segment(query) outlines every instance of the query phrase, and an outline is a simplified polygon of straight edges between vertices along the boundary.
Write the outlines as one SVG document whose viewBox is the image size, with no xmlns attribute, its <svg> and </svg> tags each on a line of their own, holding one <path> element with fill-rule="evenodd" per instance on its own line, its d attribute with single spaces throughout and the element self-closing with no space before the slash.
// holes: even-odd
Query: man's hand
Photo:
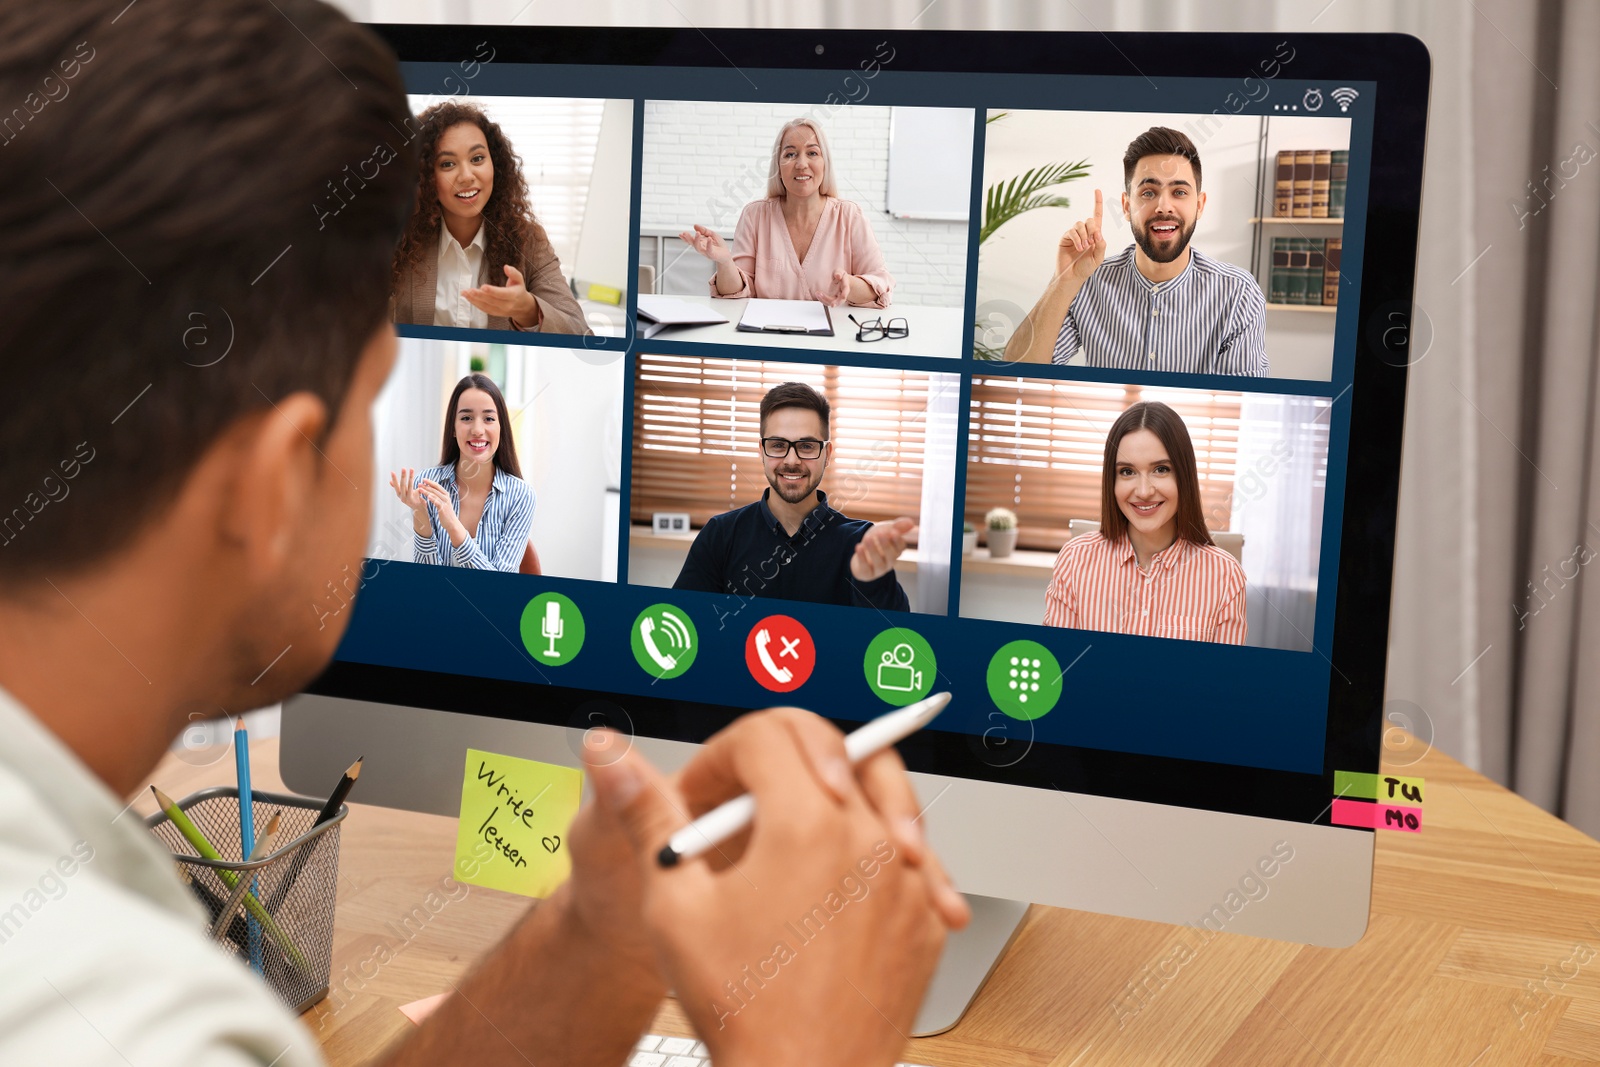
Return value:
<svg viewBox="0 0 1600 1067">
<path fill-rule="evenodd" d="M 1097 189 L 1095 193 L 1094 210 L 1090 217 L 1080 221 L 1064 233 L 1058 245 L 1056 275 L 1069 273 L 1080 282 L 1085 281 L 1104 260 L 1106 245 L 1102 232 L 1103 200 L 1102 191 Z"/>
<path fill-rule="evenodd" d="M 625 1061 L 667 990 L 643 920 L 641 866 L 616 810 L 591 802 L 581 809 L 565 835 L 572 859 L 572 877 L 531 910 L 467 978 L 453 984 L 456 990 L 410 1039 L 392 1047 L 384 1067 L 426 1067 L 467 1062 L 483 1067 L 612 1067 Z M 592 764 L 615 758 L 626 739 L 605 730 L 586 733 L 586 758 Z"/>
<path fill-rule="evenodd" d="M 908 517 L 899 517 L 891 523 L 874 524 L 855 546 L 850 562 L 851 573 L 859 581 L 868 583 L 888 573 L 907 545 L 907 537 L 917 526 L 916 521 Z"/>
<path fill-rule="evenodd" d="M 1064 233 L 1057 247 L 1056 272 L 1033 307 L 1006 343 L 1005 358 L 1011 362 L 1050 362 L 1073 300 L 1093 273 L 1104 261 L 1106 246 L 1102 231 L 1103 192 L 1096 189 L 1093 215 L 1080 221 Z"/>
<path fill-rule="evenodd" d="M 664 996 L 667 987 L 661 979 L 642 918 L 643 882 L 633 846 L 615 809 L 593 802 L 582 807 L 567 832 L 573 873 L 549 902 L 563 907 L 580 935 L 626 972 L 618 975 L 619 981 L 657 989 Z M 609 730 L 588 730 L 584 736 L 584 758 L 592 766 L 621 759 L 631 739 Z"/>
<path fill-rule="evenodd" d="M 680 775 L 668 780 L 632 751 L 590 770 L 600 805 L 616 812 L 633 845 L 643 882 L 643 916 L 666 977 L 719 1067 L 770 1063 L 774 1048 L 810 1063 L 890 1065 L 900 1053 L 949 928 L 962 928 L 971 917 L 964 901 L 949 884 L 918 830 L 917 802 L 897 753 L 890 749 L 850 770 L 839 731 L 811 713 L 787 708 L 746 716 L 712 739 Z M 715 805 L 747 791 L 757 798 L 753 828 L 698 859 L 662 870 L 655 857 L 674 832 Z"/>
</svg>

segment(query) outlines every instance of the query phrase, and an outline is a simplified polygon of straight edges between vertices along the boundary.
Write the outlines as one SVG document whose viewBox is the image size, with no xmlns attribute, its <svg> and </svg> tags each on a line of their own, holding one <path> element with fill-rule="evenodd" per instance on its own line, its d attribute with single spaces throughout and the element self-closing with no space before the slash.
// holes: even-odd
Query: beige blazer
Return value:
<svg viewBox="0 0 1600 1067">
<path fill-rule="evenodd" d="M 541 323 L 529 331 L 556 334 L 587 335 L 591 333 L 579 304 L 561 273 L 559 261 L 542 228 L 537 228 L 517 266 L 532 294 L 539 302 L 543 317 Z M 419 264 L 402 272 L 392 299 L 392 320 L 400 324 L 433 325 L 437 282 L 438 237 L 436 231 L 423 250 Z M 489 315 L 487 328 L 497 330 L 519 330 L 508 317 Z M 491 284 L 504 284 L 504 275 L 497 279 L 490 279 Z"/>
</svg>

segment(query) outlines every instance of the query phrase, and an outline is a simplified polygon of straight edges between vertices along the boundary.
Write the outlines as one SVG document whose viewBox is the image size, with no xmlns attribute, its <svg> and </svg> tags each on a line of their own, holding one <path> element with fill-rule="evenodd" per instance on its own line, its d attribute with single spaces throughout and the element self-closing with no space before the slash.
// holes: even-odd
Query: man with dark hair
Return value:
<svg viewBox="0 0 1600 1067">
<path fill-rule="evenodd" d="M 1056 273 L 1008 343 L 1005 354 L 1010 360 L 1064 364 L 1081 351 L 1086 366 L 1139 370 L 1262 376 L 1269 372 L 1265 340 L 1265 300 L 1256 279 L 1247 271 L 1203 254 L 1189 243 L 1206 204 L 1198 149 L 1184 133 L 1166 127 L 1152 127 L 1130 142 L 1123 159 L 1125 188 L 1120 201 L 1135 242 L 1109 261 L 1102 232 L 1103 196 L 1097 188 L 1093 214 L 1070 228 L 1058 244 Z"/>
<path fill-rule="evenodd" d="M 894 572 L 894 563 L 905 548 L 916 521 L 905 516 L 883 525 L 850 519 L 829 505 L 820 484 L 835 450 L 829 436 L 830 408 L 827 399 L 805 383 L 785 382 L 766 392 L 760 406 L 760 453 L 769 488 L 752 504 L 709 518 L 693 542 L 673 588 L 907 611 L 910 603 Z"/>
<path fill-rule="evenodd" d="M 372 405 L 396 358 L 387 312 L 391 255 L 416 182 L 405 92 L 394 57 L 375 36 L 316 0 L 88 0 L 42 5 L 0 0 L 0 107 L 0 279 L 0 365 L 0 875 L 0 1064 L 308 1067 L 322 1062 L 315 1040 L 250 970 L 206 937 L 201 907 L 125 800 L 195 714 L 220 716 L 270 704 L 299 689 L 331 658 L 348 612 L 326 625 L 306 610 L 325 583 L 360 563 L 372 501 Z M 967 912 L 915 831 L 916 798 L 892 750 L 850 772 L 838 730 L 808 713 L 788 709 L 745 716 L 669 779 L 606 733 L 584 749 L 596 795 L 571 827 L 572 878 L 527 914 L 416 1034 L 391 1051 L 387 1064 L 621 1064 L 670 984 L 723 1067 L 760 1062 L 765 1043 L 823 1062 L 892 1062 L 950 927 Z M 718 982 L 771 952 L 771 932 L 827 892 L 861 856 L 882 854 L 871 893 L 785 969 L 785 978 L 726 1020 L 717 1018 Z M 691 863 L 663 872 L 651 859 L 684 817 L 748 789 L 762 810 L 735 870 Z"/>
</svg>

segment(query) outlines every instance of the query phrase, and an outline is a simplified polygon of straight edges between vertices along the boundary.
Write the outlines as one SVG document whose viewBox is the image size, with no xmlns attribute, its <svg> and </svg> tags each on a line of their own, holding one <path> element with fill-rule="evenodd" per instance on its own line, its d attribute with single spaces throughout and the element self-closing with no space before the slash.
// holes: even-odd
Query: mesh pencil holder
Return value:
<svg viewBox="0 0 1600 1067">
<path fill-rule="evenodd" d="M 147 825 L 169 851 L 182 876 L 209 915 L 212 928 L 243 878 L 253 878 L 255 890 L 232 908 L 233 916 L 216 935 L 220 945 L 251 967 L 252 926 L 256 930 L 263 977 L 271 989 L 296 1012 L 304 1012 L 325 996 L 329 986 L 341 823 L 349 811 L 343 804 L 331 820 L 312 828 L 323 804 L 319 799 L 254 790 L 253 823 L 259 836 L 275 808 L 280 811 L 279 846 L 257 862 L 242 862 L 238 791 L 232 787 L 213 787 L 175 802 L 224 859 L 203 859 L 163 810 L 147 819 Z"/>
</svg>

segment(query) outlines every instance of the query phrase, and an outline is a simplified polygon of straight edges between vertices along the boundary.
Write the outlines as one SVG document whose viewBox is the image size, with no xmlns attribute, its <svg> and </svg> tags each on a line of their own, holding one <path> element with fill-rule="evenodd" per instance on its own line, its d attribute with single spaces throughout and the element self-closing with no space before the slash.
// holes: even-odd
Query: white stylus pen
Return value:
<svg viewBox="0 0 1600 1067">
<path fill-rule="evenodd" d="M 660 866 L 670 867 L 704 853 L 747 827 L 755 814 L 755 797 L 744 794 L 721 805 L 695 820 L 672 836 L 656 857 Z M 847 757 L 853 765 L 917 732 L 934 719 L 951 700 L 951 693 L 943 692 L 884 715 L 865 724 L 845 737 L 844 742 Z"/>
</svg>

